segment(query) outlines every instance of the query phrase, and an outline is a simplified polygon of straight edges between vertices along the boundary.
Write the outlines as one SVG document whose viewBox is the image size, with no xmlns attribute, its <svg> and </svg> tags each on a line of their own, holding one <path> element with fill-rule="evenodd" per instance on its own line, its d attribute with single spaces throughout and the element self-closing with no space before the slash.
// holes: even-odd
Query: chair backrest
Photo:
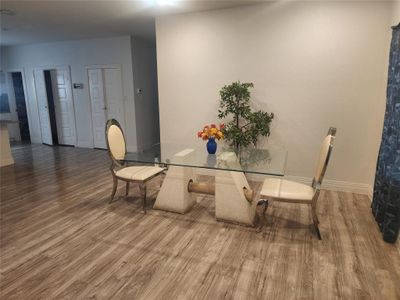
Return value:
<svg viewBox="0 0 400 300">
<path fill-rule="evenodd" d="M 124 134 L 120 125 L 118 121 L 114 119 L 110 119 L 106 122 L 106 126 L 105 133 L 108 151 L 112 161 L 118 166 L 122 166 L 120 161 L 125 157 L 126 151 L 126 144 Z"/>
<path fill-rule="evenodd" d="M 314 188 L 316 184 L 320 185 L 321 184 L 327 168 L 330 158 L 333 147 L 333 142 L 336 135 L 336 128 L 332 127 L 330 127 L 327 135 L 324 139 L 322 145 L 318 161 L 317 162 L 317 166 L 315 174 L 313 181 Z"/>
</svg>

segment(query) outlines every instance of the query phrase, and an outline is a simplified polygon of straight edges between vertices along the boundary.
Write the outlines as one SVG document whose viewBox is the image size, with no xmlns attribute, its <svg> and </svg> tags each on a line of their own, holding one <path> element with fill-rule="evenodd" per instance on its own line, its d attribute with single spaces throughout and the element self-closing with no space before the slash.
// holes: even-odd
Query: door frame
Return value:
<svg viewBox="0 0 400 300">
<path fill-rule="evenodd" d="M 69 87 L 71 92 L 72 110 L 74 115 L 72 119 L 74 123 L 74 135 L 75 137 L 73 142 L 73 146 L 77 146 L 77 139 L 78 141 L 77 132 L 76 111 L 75 107 L 75 103 L 73 94 L 72 81 L 71 70 L 70 65 L 46 65 L 44 66 L 33 67 L 32 69 L 33 76 L 34 78 L 34 72 L 40 70 L 38 71 L 55 70 L 60 69 L 67 70 L 69 77 Z M 39 125 L 40 127 L 40 122 L 39 105 L 36 93 L 36 85 L 35 80 L 33 86 L 35 93 L 34 92 L 35 96 L 36 103 L 38 110 L 39 121 Z M 52 90 L 54 87 L 52 82 L 52 84 Z M 41 135 L 41 139 L 43 142 L 43 139 Z"/>
<path fill-rule="evenodd" d="M 11 73 L 21 73 L 23 90 L 24 92 L 25 103 L 27 111 L 27 116 L 31 142 L 32 142 L 32 108 L 28 100 L 28 95 L 26 86 L 26 82 L 25 69 L 23 68 L 13 68 L 9 69 L 4 69 L 3 72 L 4 72 L 6 76 L 11 76 Z M 14 86 L 12 85 L 12 89 L 14 93 Z M 15 100 L 15 93 L 13 96 Z M 40 139 L 41 137 L 41 130 L 40 132 Z"/>
<path fill-rule="evenodd" d="M 126 95 L 125 97 L 123 78 L 122 65 L 120 64 L 95 64 L 93 65 L 85 65 L 86 81 L 85 85 L 86 84 L 88 88 L 88 95 L 90 104 L 91 122 L 92 144 L 94 149 L 95 142 L 94 139 L 93 117 L 93 112 L 91 102 L 89 87 L 89 75 L 88 71 L 91 69 L 119 69 L 121 73 L 121 78 L 122 98 L 122 102 L 124 114 L 124 119 L 121 123 L 126 135 L 125 108 L 125 101 Z"/>
<path fill-rule="evenodd" d="M 42 144 L 54 146 L 54 142 L 52 138 L 52 131 L 51 133 L 50 131 L 51 139 L 51 144 L 48 143 L 44 141 L 43 134 L 42 120 L 41 115 L 41 111 L 39 103 L 39 99 L 37 93 L 37 88 L 36 84 L 37 78 L 35 75 L 35 72 L 42 72 L 44 83 L 45 84 L 44 72 L 45 71 L 39 68 L 33 68 L 32 70 L 33 80 L 34 96 L 35 94 L 37 108 L 38 112 L 38 120 L 39 130 L 41 134 L 41 142 Z M 46 113 L 48 114 L 49 122 L 48 127 L 49 125 L 50 130 L 51 132 L 51 123 L 50 118 L 49 111 Z M 48 108 L 48 104 L 47 91 L 46 94 L 46 104 L 47 102 L 46 108 Z M 44 87 L 45 89 L 46 91 L 46 87 Z"/>
</svg>

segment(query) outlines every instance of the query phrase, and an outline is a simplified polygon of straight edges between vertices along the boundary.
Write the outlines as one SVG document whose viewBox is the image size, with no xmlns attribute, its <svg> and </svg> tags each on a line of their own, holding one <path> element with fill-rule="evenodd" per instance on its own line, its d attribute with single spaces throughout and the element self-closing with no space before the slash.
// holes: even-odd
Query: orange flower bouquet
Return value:
<svg viewBox="0 0 400 300">
<path fill-rule="evenodd" d="M 224 136 L 222 131 L 224 127 L 224 124 L 220 124 L 218 129 L 218 127 L 214 124 L 210 124 L 212 125 L 207 125 L 203 127 L 203 130 L 198 132 L 197 134 L 198 138 L 200 138 L 204 140 L 208 140 L 207 145 L 207 149 L 209 154 L 215 154 L 215 153 L 217 149 L 217 144 L 215 140 L 215 139 L 219 140 L 223 138 Z"/>
</svg>

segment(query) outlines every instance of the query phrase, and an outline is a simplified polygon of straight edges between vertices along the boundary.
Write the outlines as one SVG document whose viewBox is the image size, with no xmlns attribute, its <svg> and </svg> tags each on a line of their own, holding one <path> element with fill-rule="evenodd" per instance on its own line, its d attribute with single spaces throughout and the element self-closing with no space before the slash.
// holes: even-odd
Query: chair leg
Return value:
<svg viewBox="0 0 400 300">
<path fill-rule="evenodd" d="M 140 189 L 143 202 L 143 210 L 145 214 L 146 212 L 146 200 L 147 188 L 145 183 L 141 184 L 140 185 Z"/>
<path fill-rule="evenodd" d="M 125 196 L 128 196 L 129 192 L 130 183 L 128 182 L 126 182 L 126 187 Z"/>
<path fill-rule="evenodd" d="M 116 192 L 118 184 L 118 180 L 114 175 L 113 177 L 113 187 L 111 197 L 109 203 L 110 204 L 112 202 Z"/>
<path fill-rule="evenodd" d="M 260 221 L 260 225 L 257 231 L 257 232 L 261 232 L 263 227 L 266 223 L 266 219 L 265 214 L 269 203 L 267 199 L 260 199 L 257 204 L 257 206 L 263 205 L 263 209 L 262 216 L 261 218 L 258 214 L 256 216 L 258 217 Z"/>
<path fill-rule="evenodd" d="M 319 221 L 319 219 L 316 212 L 316 202 L 311 205 L 311 206 L 314 213 L 315 219 L 316 217 L 317 224 L 321 223 Z"/>
<path fill-rule="evenodd" d="M 260 200 L 259 200 L 257 204 L 258 206 L 260 205 L 264 205 L 263 212 L 264 215 L 268 207 L 269 201 L 265 199 L 266 200 L 262 199 Z"/>
<path fill-rule="evenodd" d="M 269 200 L 265 200 L 263 212 L 263 214 L 265 214 L 269 204 Z"/>
<path fill-rule="evenodd" d="M 323 240 L 322 239 L 319 229 L 318 225 L 319 223 L 315 208 L 315 206 L 312 206 L 311 209 L 312 217 L 315 230 L 317 234 L 319 240 Z"/>
</svg>

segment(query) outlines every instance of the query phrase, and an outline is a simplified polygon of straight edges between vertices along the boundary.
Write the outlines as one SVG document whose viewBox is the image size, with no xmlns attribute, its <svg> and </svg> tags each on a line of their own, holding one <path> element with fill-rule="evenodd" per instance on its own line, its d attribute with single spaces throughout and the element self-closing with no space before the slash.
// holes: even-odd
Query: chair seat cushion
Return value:
<svg viewBox="0 0 400 300">
<path fill-rule="evenodd" d="M 261 196 L 266 198 L 283 199 L 291 200 L 296 201 L 296 200 L 303 201 L 311 201 L 316 191 L 310 186 L 292 181 L 276 178 L 267 178 L 264 182 L 261 192 Z"/>
<path fill-rule="evenodd" d="M 154 166 L 129 166 L 131 167 L 126 167 L 116 171 L 116 176 L 123 179 L 142 181 L 144 181 L 159 173 L 160 173 L 164 170 L 162 168 Z"/>
</svg>

